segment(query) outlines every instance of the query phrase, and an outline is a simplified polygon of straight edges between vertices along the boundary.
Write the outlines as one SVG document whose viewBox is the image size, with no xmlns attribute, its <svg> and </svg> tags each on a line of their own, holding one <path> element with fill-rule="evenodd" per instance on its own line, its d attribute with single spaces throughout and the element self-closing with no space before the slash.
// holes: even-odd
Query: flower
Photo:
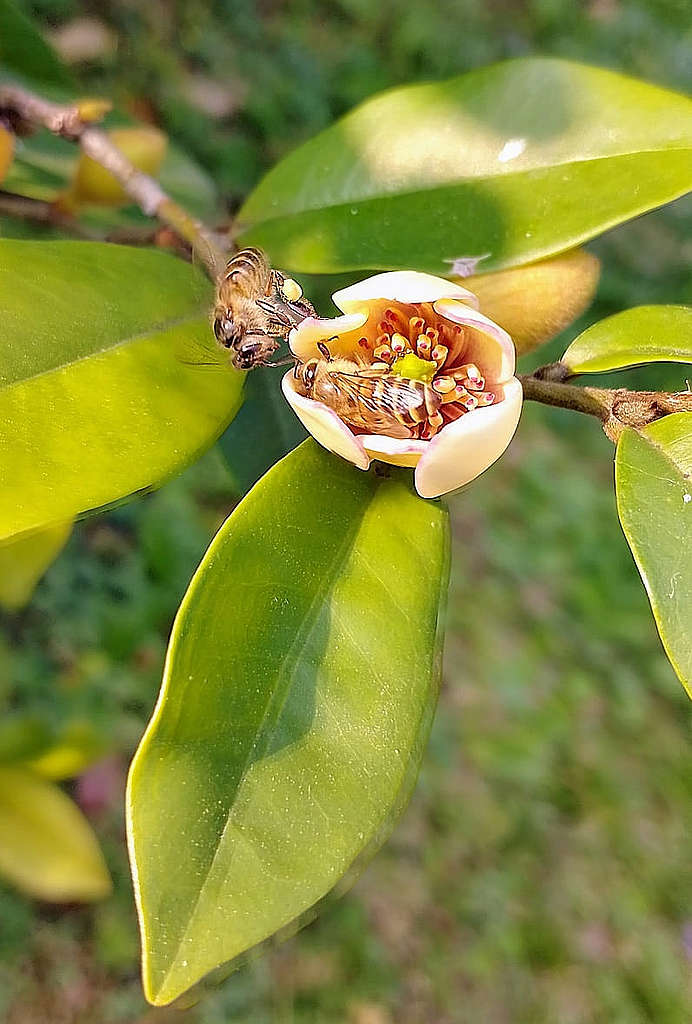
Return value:
<svg viewBox="0 0 692 1024">
<path fill-rule="evenodd" d="M 321 445 L 366 471 L 373 459 L 400 466 L 415 467 L 415 486 L 420 495 L 429 499 L 460 488 L 482 473 L 503 454 L 515 432 L 522 409 L 522 386 L 515 376 L 515 350 L 509 334 L 478 310 L 475 295 L 459 285 L 427 274 L 412 272 L 381 273 L 334 294 L 333 300 L 344 315 L 330 319 L 307 317 L 289 335 L 289 345 L 299 364 L 282 378 L 284 396 L 306 428 Z M 424 399 L 412 415 L 380 416 L 376 432 L 369 432 L 373 414 L 363 416 L 361 402 L 333 401 L 332 378 L 326 377 L 327 387 L 311 386 L 312 376 L 303 372 L 311 360 L 349 360 L 358 365 L 349 367 L 335 361 L 333 372 L 350 370 L 357 386 L 373 388 L 373 408 L 381 409 L 382 387 L 375 384 L 385 374 L 387 381 L 409 382 Z M 329 363 L 318 365 L 329 371 Z"/>
</svg>

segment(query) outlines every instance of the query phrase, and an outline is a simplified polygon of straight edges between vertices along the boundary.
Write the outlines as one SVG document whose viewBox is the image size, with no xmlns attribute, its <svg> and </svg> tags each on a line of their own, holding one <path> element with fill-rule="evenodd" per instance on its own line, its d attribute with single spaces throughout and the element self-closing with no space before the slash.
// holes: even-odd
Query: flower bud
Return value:
<svg viewBox="0 0 692 1024">
<path fill-rule="evenodd" d="M 2 181 L 7 173 L 12 162 L 14 151 L 14 136 L 4 128 L 0 127 L 0 181 Z"/>
<path fill-rule="evenodd" d="M 600 264 L 597 258 L 583 249 L 577 249 L 533 264 L 496 272 L 478 275 L 464 279 L 464 285 L 471 289 L 477 297 L 484 312 L 512 336 L 518 355 L 524 355 L 551 339 L 571 324 L 591 303 L 599 279 Z"/>
<path fill-rule="evenodd" d="M 114 176 L 89 157 L 81 153 L 67 200 L 67 205 L 95 204 L 105 206 L 116 206 L 131 202 Z M 142 126 L 114 129 L 108 132 L 109 138 L 136 168 L 150 175 L 157 176 L 166 152 L 168 141 L 166 135 L 154 126 Z"/>
</svg>

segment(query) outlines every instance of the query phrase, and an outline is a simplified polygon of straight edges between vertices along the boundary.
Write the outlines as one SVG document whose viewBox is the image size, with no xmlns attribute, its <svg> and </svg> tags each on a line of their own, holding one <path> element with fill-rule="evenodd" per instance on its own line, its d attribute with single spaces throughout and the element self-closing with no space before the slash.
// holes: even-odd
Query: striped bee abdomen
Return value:
<svg viewBox="0 0 692 1024">
<path fill-rule="evenodd" d="M 249 247 L 234 254 L 228 261 L 222 276 L 223 281 L 232 283 L 234 289 L 249 297 L 254 297 L 265 292 L 269 284 L 271 272 L 265 257 L 258 249 Z"/>
</svg>

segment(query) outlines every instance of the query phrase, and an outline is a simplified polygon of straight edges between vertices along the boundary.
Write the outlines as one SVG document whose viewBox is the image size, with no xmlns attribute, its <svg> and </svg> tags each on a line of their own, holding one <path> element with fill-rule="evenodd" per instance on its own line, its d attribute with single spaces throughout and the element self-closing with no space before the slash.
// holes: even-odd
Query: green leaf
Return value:
<svg viewBox="0 0 692 1024">
<path fill-rule="evenodd" d="M 0 73 L 5 69 L 17 73 L 30 82 L 61 87 L 69 87 L 74 85 L 72 77 L 53 49 L 45 40 L 30 19 L 9 0 L 0 0 Z"/>
<path fill-rule="evenodd" d="M 562 361 L 573 374 L 600 373 L 660 361 L 692 363 L 692 306 L 659 305 L 635 307 L 606 318 L 591 326 L 574 340 L 562 357 Z"/>
<path fill-rule="evenodd" d="M 368 101 L 281 161 L 252 193 L 239 214 L 240 241 L 265 247 L 275 264 L 297 271 L 332 272 L 350 269 L 410 268 L 448 274 L 454 258 L 489 254 L 482 271 L 526 263 L 571 248 L 621 222 L 682 195 L 692 186 L 692 102 L 683 96 L 608 71 L 554 59 L 524 58 L 487 67 L 443 82 L 398 88 Z"/>
<path fill-rule="evenodd" d="M 72 801 L 56 786 L 21 768 L 0 765 L 0 874 L 23 891 L 34 897 L 55 902 L 91 901 L 104 898 L 111 890 L 110 878 L 96 839 L 88 823 Z"/>
<path fill-rule="evenodd" d="M 56 558 L 68 540 L 72 527 L 72 520 L 16 537 L 13 541 L 0 546 L 0 607 L 11 612 L 21 608 L 28 603 L 38 582 L 48 567 Z"/>
<path fill-rule="evenodd" d="M 678 413 L 659 420 L 640 431 L 626 429 L 618 444 L 616 458 L 616 484 L 618 511 L 622 526 L 648 594 L 654 616 L 665 651 L 681 681 L 692 698 L 692 523 L 692 413 Z"/>
<path fill-rule="evenodd" d="M 407 799 L 416 776 L 437 697 L 441 648 L 441 613 L 448 577 L 448 516 L 444 504 L 423 501 L 412 492 L 409 472 L 395 470 L 391 479 L 361 473 L 308 440 L 258 483 L 220 530 L 195 575 L 174 625 L 159 704 L 131 768 L 128 792 L 129 837 L 143 939 L 143 973 L 146 996 L 157 1005 L 170 1002 L 217 966 L 232 960 L 301 917 L 376 850 Z"/>
<path fill-rule="evenodd" d="M 239 406 L 243 378 L 222 357 L 210 331 L 207 311 L 212 297 L 205 281 L 193 267 L 162 252 L 105 244 L 69 242 L 33 242 L 2 240 L 0 244 L 0 305 L 4 313 L 0 347 L 0 539 L 58 522 L 157 485 L 186 465 L 219 436 Z"/>
<path fill-rule="evenodd" d="M 243 495 L 278 461 L 300 444 L 308 435 L 284 398 L 280 386 L 281 378 L 286 369 L 265 367 L 261 371 L 248 374 L 245 386 L 243 407 L 220 439 L 220 447 L 227 461 L 234 486 L 238 494 Z"/>
</svg>

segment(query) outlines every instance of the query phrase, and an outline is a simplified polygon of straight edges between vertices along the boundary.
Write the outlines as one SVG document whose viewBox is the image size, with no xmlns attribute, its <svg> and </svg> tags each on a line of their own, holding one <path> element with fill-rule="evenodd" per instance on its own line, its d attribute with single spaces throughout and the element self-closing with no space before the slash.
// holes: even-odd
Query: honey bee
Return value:
<svg viewBox="0 0 692 1024">
<path fill-rule="evenodd" d="M 434 434 L 444 422 L 439 409 L 445 400 L 429 383 L 399 376 L 384 368 L 366 366 L 347 359 L 334 359 L 330 358 L 315 358 L 295 365 L 294 376 L 301 381 L 307 397 L 325 404 L 350 426 L 370 434 L 383 434 L 396 438 L 418 437 L 421 433 Z"/>
<path fill-rule="evenodd" d="M 269 360 L 280 346 L 280 339 L 285 339 L 292 328 L 308 315 L 314 315 L 314 307 L 304 298 L 299 284 L 271 267 L 264 254 L 257 248 L 245 248 L 232 256 L 219 276 L 212 318 L 215 337 L 222 346 L 230 351 L 233 366 L 240 370 L 248 370 L 260 365 L 274 365 Z"/>
</svg>

